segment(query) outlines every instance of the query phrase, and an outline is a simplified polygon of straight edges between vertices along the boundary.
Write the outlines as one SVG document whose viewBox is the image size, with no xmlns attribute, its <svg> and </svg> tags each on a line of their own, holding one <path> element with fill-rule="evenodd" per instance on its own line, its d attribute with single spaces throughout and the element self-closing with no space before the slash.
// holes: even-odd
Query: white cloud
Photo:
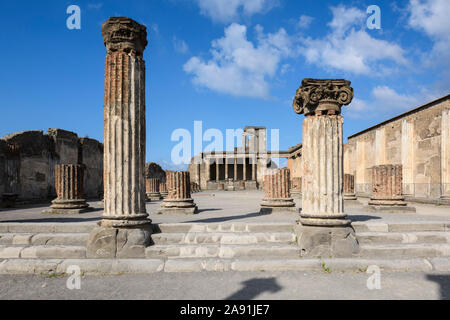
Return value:
<svg viewBox="0 0 450 320">
<path fill-rule="evenodd" d="M 176 51 L 183 54 L 187 53 L 189 51 L 189 47 L 188 46 L 185 42 L 185 41 L 174 36 L 173 39 L 173 44 L 175 51 Z"/>
<path fill-rule="evenodd" d="M 297 23 L 297 27 L 301 29 L 305 29 L 309 27 L 309 26 L 312 22 L 314 19 L 315 18 L 305 15 L 301 15 Z"/>
<path fill-rule="evenodd" d="M 330 33 L 324 37 L 318 39 L 306 38 L 302 39 L 303 46 L 300 51 L 309 63 L 313 63 L 323 68 L 332 68 L 357 74 L 366 74 L 364 75 L 376 74 L 381 67 L 381 62 L 391 61 L 400 64 L 407 64 L 404 51 L 399 45 L 387 41 L 374 38 L 365 31 L 365 13 L 357 8 L 348 8 L 341 6 L 331 8 L 333 16 L 332 21 L 327 25 L 332 29 Z M 386 66 L 382 70 L 387 71 Z"/>
<path fill-rule="evenodd" d="M 417 93 L 413 94 L 402 94 L 388 86 L 384 85 L 373 87 L 370 100 L 365 100 L 355 97 L 352 102 L 348 107 L 344 107 L 344 115 L 353 118 L 378 118 L 379 116 L 383 116 L 382 118 L 393 116 L 410 110 L 435 99 L 442 95 L 438 92 L 432 92 L 423 88 L 419 88 Z"/>
<path fill-rule="evenodd" d="M 411 0 L 408 7 L 409 13 L 409 26 L 424 33 L 433 40 L 433 48 L 424 56 L 424 65 L 438 65 L 447 69 L 442 71 L 448 75 L 450 74 L 450 1 L 446 0 Z"/>
<path fill-rule="evenodd" d="M 194 84 L 208 88 L 212 90 L 237 96 L 269 98 L 269 86 L 267 79 L 273 77 L 278 71 L 281 60 L 292 55 L 291 40 L 283 28 L 274 33 L 264 34 L 263 28 L 257 24 L 255 28 L 257 36 L 257 44 L 255 45 L 247 39 L 247 28 L 243 25 L 234 23 L 225 29 L 225 36 L 213 41 L 211 50 L 212 58 L 206 61 L 198 57 L 192 57 L 183 67 L 185 72 L 194 76 L 193 80 Z"/>
<path fill-rule="evenodd" d="M 241 15 L 250 16 L 260 13 L 265 13 L 277 5 L 277 0 L 196 0 L 202 14 L 209 17 L 215 22 L 228 23 L 237 20 Z"/>
</svg>

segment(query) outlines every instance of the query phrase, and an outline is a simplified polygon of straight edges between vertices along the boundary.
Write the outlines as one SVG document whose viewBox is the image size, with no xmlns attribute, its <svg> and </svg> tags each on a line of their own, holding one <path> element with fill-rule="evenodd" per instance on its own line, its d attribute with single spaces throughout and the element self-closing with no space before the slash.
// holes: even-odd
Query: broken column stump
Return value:
<svg viewBox="0 0 450 320">
<path fill-rule="evenodd" d="M 402 194 L 402 165 L 380 165 L 372 167 L 372 194 L 370 199 L 366 208 L 372 211 L 395 212 L 414 212 L 416 211 L 415 207 L 408 206 Z"/>
<path fill-rule="evenodd" d="M 42 213 L 49 214 L 77 214 L 87 212 L 91 210 L 84 197 L 84 193 L 83 189 L 84 183 L 83 179 L 84 177 L 84 165 L 72 164 L 60 164 L 55 166 L 54 170 L 55 182 L 55 187 L 57 195 L 56 199 L 52 201 L 50 208 L 44 210 Z"/>
<path fill-rule="evenodd" d="M 158 212 L 159 214 L 170 213 L 179 213 L 190 214 L 197 213 L 197 207 L 194 201 L 191 197 L 190 184 L 190 176 L 189 172 L 185 171 L 166 171 L 166 182 L 168 190 L 168 196 L 163 200 L 161 204 L 161 208 Z"/>
<path fill-rule="evenodd" d="M 146 194 L 147 198 L 151 201 L 157 201 L 162 199 L 162 197 L 160 191 L 160 180 L 157 178 L 146 178 Z"/>
<path fill-rule="evenodd" d="M 285 168 L 281 169 L 275 169 L 269 170 L 264 176 L 264 191 L 265 195 L 260 205 L 261 205 L 260 214 L 282 213 L 288 213 L 299 212 L 298 208 L 295 208 L 295 204 L 293 200 L 290 196 L 289 185 L 289 169 Z"/>
</svg>

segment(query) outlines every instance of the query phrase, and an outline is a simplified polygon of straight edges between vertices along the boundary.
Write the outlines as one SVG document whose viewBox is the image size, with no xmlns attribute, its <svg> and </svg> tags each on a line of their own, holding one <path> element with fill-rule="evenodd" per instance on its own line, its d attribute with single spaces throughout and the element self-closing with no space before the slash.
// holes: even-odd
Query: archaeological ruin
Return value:
<svg viewBox="0 0 450 320">
<path fill-rule="evenodd" d="M 105 62 L 103 143 L 62 129 L 19 132 L 0 138 L 0 192 L 2 203 L 0 214 L 0 273 L 22 271 L 64 273 L 69 265 L 80 265 L 86 273 L 102 272 L 110 274 L 159 272 L 328 270 L 325 261 L 337 269 L 365 270 L 374 261 L 387 270 L 409 269 L 417 270 L 440 269 L 450 270 L 450 263 L 438 259 L 450 257 L 450 94 L 352 135 L 344 140 L 342 107 L 351 110 L 355 93 L 350 80 L 303 78 L 294 96 L 291 114 L 302 128 L 302 140 L 286 150 L 268 150 L 266 127 L 249 125 L 242 130 L 242 145 L 227 151 L 202 152 L 195 155 L 185 169 L 165 170 L 154 162 L 146 163 L 146 65 L 144 51 L 148 44 L 146 26 L 126 17 L 112 17 L 102 24 L 101 32 L 106 50 Z M 277 168 L 274 158 L 286 159 L 286 168 Z"/>
</svg>

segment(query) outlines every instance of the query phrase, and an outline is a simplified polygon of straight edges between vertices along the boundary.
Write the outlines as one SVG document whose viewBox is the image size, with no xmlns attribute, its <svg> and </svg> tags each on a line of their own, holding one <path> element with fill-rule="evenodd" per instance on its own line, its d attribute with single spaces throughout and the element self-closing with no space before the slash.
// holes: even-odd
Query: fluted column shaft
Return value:
<svg viewBox="0 0 450 320">
<path fill-rule="evenodd" d="M 289 176 L 290 174 L 289 169 L 284 168 L 282 169 L 276 169 L 272 170 L 269 174 L 264 175 L 264 185 L 265 199 L 286 198 L 290 198 L 289 181 Z"/>
<path fill-rule="evenodd" d="M 157 178 L 147 178 L 146 181 L 146 192 L 149 193 L 159 193 L 160 191 L 160 180 Z"/>
<path fill-rule="evenodd" d="M 55 179 L 55 187 L 57 195 L 57 200 L 68 200 L 83 199 L 84 195 L 83 187 L 84 169 L 84 165 L 62 164 L 59 165 L 55 165 L 54 173 Z"/>
<path fill-rule="evenodd" d="M 189 172 L 185 171 L 167 171 L 167 181 L 168 195 L 167 199 L 191 199 L 190 181 L 190 177 Z"/>
<path fill-rule="evenodd" d="M 319 225 L 340 225 L 349 223 L 345 218 L 343 203 L 343 135 L 342 131 L 343 117 L 339 115 L 335 115 L 321 114 L 320 112 L 316 115 L 311 115 L 306 117 L 303 122 L 303 156 L 302 203 L 302 224 Z"/>
<path fill-rule="evenodd" d="M 343 196 L 344 200 L 356 200 L 355 188 L 354 181 L 354 175 L 350 174 L 344 174 L 344 187 Z"/>
</svg>

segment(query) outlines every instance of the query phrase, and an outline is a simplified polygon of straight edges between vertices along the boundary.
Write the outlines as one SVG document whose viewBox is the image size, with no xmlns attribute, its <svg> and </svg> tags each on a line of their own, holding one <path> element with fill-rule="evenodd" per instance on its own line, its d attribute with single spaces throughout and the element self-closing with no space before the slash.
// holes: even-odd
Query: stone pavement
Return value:
<svg viewBox="0 0 450 320">
<path fill-rule="evenodd" d="M 160 273 L 141 275 L 98 276 L 85 276 L 81 278 L 80 289 L 69 290 L 66 285 L 68 276 L 14 275 L 0 275 L 0 299 L 147 299 L 154 300 L 165 299 L 170 300 L 245 299 L 352 299 L 450 299 L 450 274 L 414 272 L 408 273 L 381 273 L 379 289 L 368 290 L 367 281 L 371 275 L 363 272 L 332 272 L 331 273 L 321 272 L 238 272 L 218 273 L 214 272 L 194 273 Z"/>
<path fill-rule="evenodd" d="M 199 209 L 198 214 L 187 215 L 179 214 L 159 215 L 155 213 L 160 209 L 161 201 L 147 202 L 146 207 L 153 223 L 172 223 L 193 222 L 206 223 L 269 222 L 294 222 L 300 218 L 298 214 L 283 213 L 267 215 L 259 215 L 260 203 L 265 195 L 261 190 L 255 191 L 206 191 L 192 194 L 192 196 Z M 367 204 L 368 198 L 359 198 L 362 206 L 347 205 L 345 211 L 352 221 L 371 222 L 391 222 L 450 221 L 450 206 L 440 206 L 425 204 L 409 203 L 417 208 L 417 213 L 375 213 L 366 211 L 362 205 Z M 98 210 L 77 215 L 45 215 L 40 212 L 49 205 L 22 206 L 12 209 L 4 209 L 0 211 L 0 223 L 5 222 L 95 222 L 100 220 L 103 210 L 100 206 L 101 202 L 90 202 L 91 206 Z M 295 199 L 297 206 L 301 207 L 301 199 Z"/>
</svg>

